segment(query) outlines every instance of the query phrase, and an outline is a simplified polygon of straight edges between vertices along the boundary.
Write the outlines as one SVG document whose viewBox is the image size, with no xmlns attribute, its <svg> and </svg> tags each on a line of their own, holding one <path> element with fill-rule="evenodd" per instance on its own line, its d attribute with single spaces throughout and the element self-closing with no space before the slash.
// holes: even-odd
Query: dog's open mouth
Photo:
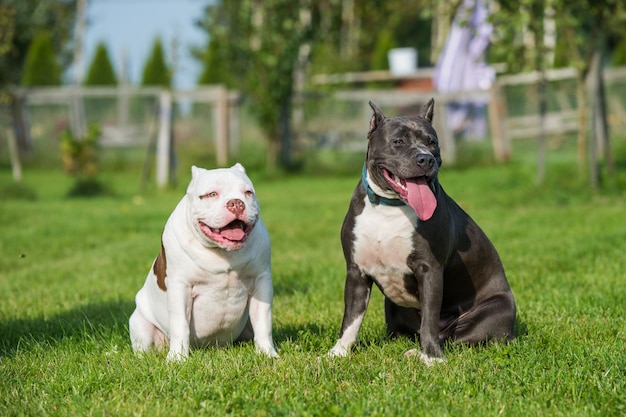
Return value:
<svg viewBox="0 0 626 417">
<path fill-rule="evenodd" d="M 421 220 L 427 220 L 431 218 L 437 206 L 437 201 L 430 183 L 430 178 L 423 176 L 412 178 L 400 178 L 384 167 L 380 167 L 384 177 L 392 188 L 398 195 L 403 200 L 411 206 Z"/>
<path fill-rule="evenodd" d="M 254 225 L 249 225 L 237 218 L 222 228 L 214 228 L 199 220 L 199 228 L 208 238 L 220 245 L 233 246 L 239 246 L 243 244 L 251 231 Z"/>
</svg>

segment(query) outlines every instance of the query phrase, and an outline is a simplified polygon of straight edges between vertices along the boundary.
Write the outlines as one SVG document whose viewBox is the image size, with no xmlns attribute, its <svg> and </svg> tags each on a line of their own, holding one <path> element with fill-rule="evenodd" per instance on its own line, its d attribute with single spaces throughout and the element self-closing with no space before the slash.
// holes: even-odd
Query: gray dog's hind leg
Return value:
<svg viewBox="0 0 626 417">
<path fill-rule="evenodd" d="M 398 306 L 389 299 L 385 297 L 385 310 L 386 328 L 388 336 L 392 338 L 396 338 L 404 336 L 408 337 L 413 340 L 417 340 L 421 319 L 419 311 L 417 309 Z"/>
<path fill-rule="evenodd" d="M 508 341 L 515 338 L 514 326 L 516 317 L 514 300 L 510 293 L 495 295 L 475 306 L 471 309 L 457 317 L 442 317 L 440 321 L 440 338 L 441 342 L 449 338 L 456 343 L 466 343 L 472 345 L 478 345 L 493 341 Z M 387 334 L 392 338 L 406 336 L 413 340 L 417 340 L 419 336 L 419 330 L 421 319 L 419 309 L 400 307 L 385 297 L 385 313 Z"/>
<path fill-rule="evenodd" d="M 463 313 L 459 316 L 451 335 L 455 343 L 467 343 L 472 345 L 483 344 L 493 341 L 508 341 L 515 338 L 515 333 L 514 329 L 516 316 L 515 303 L 513 297 L 510 293 L 500 293 L 482 301 L 466 312 Z"/>
</svg>

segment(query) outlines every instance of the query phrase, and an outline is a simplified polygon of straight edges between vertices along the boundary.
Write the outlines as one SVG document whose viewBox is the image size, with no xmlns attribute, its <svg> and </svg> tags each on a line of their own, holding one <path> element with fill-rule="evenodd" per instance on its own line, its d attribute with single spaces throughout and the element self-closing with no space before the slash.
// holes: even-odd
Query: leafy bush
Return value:
<svg viewBox="0 0 626 417">
<path fill-rule="evenodd" d="M 69 196 L 78 197 L 86 197 L 112 193 L 107 187 L 103 185 L 97 177 L 99 172 L 99 156 L 100 150 L 98 142 L 100 135 L 100 127 L 96 124 L 91 124 L 88 128 L 87 134 L 82 138 L 76 138 L 70 129 L 63 130 L 60 143 L 62 154 L 64 170 L 76 179 L 73 188 L 69 191 Z"/>
</svg>

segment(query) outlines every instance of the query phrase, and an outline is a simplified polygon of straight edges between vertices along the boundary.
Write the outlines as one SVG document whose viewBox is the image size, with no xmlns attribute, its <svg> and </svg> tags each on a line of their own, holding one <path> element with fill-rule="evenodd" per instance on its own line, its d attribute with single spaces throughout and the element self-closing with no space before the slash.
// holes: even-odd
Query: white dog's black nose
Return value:
<svg viewBox="0 0 626 417">
<path fill-rule="evenodd" d="M 227 202 L 226 207 L 230 212 L 238 216 L 242 214 L 245 209 L 245 204 L 242 200 L 238 199 L 232 199 Z"/>
</svg>

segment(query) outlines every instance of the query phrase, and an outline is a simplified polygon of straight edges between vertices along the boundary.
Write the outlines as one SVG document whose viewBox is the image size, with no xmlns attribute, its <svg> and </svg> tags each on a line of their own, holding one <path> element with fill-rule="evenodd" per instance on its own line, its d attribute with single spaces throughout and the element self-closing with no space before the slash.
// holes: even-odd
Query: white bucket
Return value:
<svg viewBox="0 0 626 417">
<path fill-rule="evenodd" d="M 404 75 L 408 75 L 416 72 L 417 68 L 417 49 L 410 47 L 404 47 L 402 48 L 395 48 L 388 51 L 388 60 L 390 71 L 393 75 L 399 76 Z"/>
</svg>

